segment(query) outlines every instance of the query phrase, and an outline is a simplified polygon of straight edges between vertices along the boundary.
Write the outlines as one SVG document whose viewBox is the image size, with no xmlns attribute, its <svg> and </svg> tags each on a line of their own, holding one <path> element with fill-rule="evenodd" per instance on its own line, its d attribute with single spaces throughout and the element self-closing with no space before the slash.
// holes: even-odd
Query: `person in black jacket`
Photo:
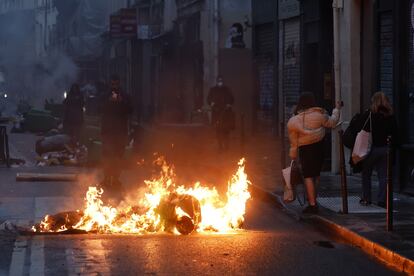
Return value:
<svg viewBox="0 0 414 276">
<path fill-rule="evenodd" d="M 111 89 L 110 93 L 106 98 L 103 105 L 101 127 L 101 131 L 103 146 L 103 159 L 104 179 L 102 183 L 103 188 L 110 193 L 115 193 L 122 194 L 122 185 L 119 179 L 122 169 L 122 159 L 128 138 L 128 123 L 129 117 L 132 112 L 131 102 L 128 96 L 121 91 L 120 84 L 120 80 L 117 75 L 113 75 L 111 79 Z"/>
<path fill-rule="evenodd" d="M 72 138 L 74 142 L 78 142 L 80 133 L 84 119 L 83 115 L 84 101 L 83 96 L 81 93 L 79 85 L 75 83 L 71 87 L 69 92 L 66 98 L 63 102 L 64 109 L 63 126 L 63 132 L 68 135 Z"/>
<path fill-rule="evenodd" d="M 398 144 L 398 129 L 396 119 L 393 114 L 393 109 L 387 96 L 382 92 L 376 92 L 371 99 L 371 107 L 361 117 L 361 121 L 366 122 L 369 122 L 365 125 L 364 130 L 372 133 L 372 145 L 370 154 L 362 162 L 362 178 L 363 192 L 360 204 L 365 206 L 371 204 L 371 178 L 373 170 L 375 169 L 378 175 L 379 183 L 379 189 L 377 199 L 378 206 L 385 207 L 386 193 L 387 163 L 387 151 L 388 137 L 391 137 L 394 150 Z M 371 123 L 369 117 L 371 114 Z"/>
<path fill-rule="evenodd" d="M 234 127 L 234 114 L 231 107 L 234 103 L 234 98 L 231 91 L 228 87 L 224 85 L 223 78 L 219 76 L 217 79 L 217 83 L 216 86 L 211 88 L 209 94 L 207 98 L 207 103 L 211 106 L 212 112 L 212 125 L 216 127 L 216 131 L 219 150 L 229 150 L 230 139 L 229 138 L 230 132 Z"/>
</svg>

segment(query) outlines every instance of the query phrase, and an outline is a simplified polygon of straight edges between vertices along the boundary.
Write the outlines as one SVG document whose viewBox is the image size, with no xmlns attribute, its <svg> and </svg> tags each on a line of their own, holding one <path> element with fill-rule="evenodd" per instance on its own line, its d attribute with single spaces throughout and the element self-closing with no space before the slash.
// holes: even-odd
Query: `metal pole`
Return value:
<svg viewBox="0 0 414 276">
<path fill-rule="evenodd" d="M 387 207 L 387 231 L 393 231 L 393 193 L 392 172 L 392 146 L 391 144 L 392 138 L 390 135 L 387 140 L 387 144 L 388 148 L 387 153 Z"/>
<path fill-rule="evenodd" d="M 342 0 L 333 0 L 332 4 L 333 12 L 333 28 L 334 50 L 334 73 L 335 95 L 335 103 L 341 101 L 342 101 L 341 84 L 341 65 L 340 30 L 340 9 L 343 8 L 343 4 Z M 337 145 L 338 147 L 338 141 L 336 141 L 336 136 L 332 134 L 332 148 L 331 169 L 332 173 L 338 173 L 337 168 L 339 167 L 338 152 Z"/>
<path fill-rule="evenodd" d="M 340 163 L 341 183 L 342 203 L 342 213 L 344 214 L 348 214 L 348 199 L 347 180 L 345 162 L 344 146 L 343 141 L 343 135 L 344 131 L 339 129 L 338 134 L 339 138 L 340 154 Z"/>
</svg>

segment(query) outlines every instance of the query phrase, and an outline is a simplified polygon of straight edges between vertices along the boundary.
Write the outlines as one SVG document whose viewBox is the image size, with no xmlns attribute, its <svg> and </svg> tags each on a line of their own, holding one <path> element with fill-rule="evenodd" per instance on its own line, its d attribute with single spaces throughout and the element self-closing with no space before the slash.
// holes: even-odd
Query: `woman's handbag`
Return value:
<svg viewBox="0 0 414 276">
<path fill-rule="evenodd" d="M 361 129 L 361 115 L 362 114 L 358 113 L 351 119 L 349 126 L 348 127 L 343 134 L 343 138 L 342 136 L 344 146 L 350 149 L 352 149 L 354 146 L 358 133 Z"/>
<path fill-rule="evenodd" d="M 293 202 L 296 198 L 296 186 L 302 182 L 302 178 L 301 173 L 296 161 L 292 159 L 290 166 L 282 170 L 283 179 L 285 184 L 284 191 L 283 200 L 288 203 Z"/>
<path fill-rule="evenodd" d="M 367 157 L 371 150 L 372 142 L 372 118 L 371 111 L 362 129 L 357 135 L 353 149 L 352 154 L 352 160 L 354 164 L 358 164 L 361 161 Z M 370 130 L 369 132 L 364 130 L 366 125 L 370 120 Z"/>
</svg>

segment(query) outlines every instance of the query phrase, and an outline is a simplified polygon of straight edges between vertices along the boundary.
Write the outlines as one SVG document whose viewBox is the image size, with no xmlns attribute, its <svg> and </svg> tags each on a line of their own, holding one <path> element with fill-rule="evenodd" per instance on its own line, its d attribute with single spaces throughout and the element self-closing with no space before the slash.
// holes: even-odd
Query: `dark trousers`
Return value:
<svg viewBox="0 0 414 276">
<path fill-rule="evenodd" d="M 387 147 L 373 147 L 370 154 L 366 159 L 362 161 L 363 163 L 362 178 L 363 194 L 362 198 L 368 201 L 371 201 L 371 178 L 373 170 L 375 169 L 378 175 L 379 185 L 378 198 L 378 202 L 385 202 L 386 198 L 386 189 L 387 167 Z"/>
<path fill-rule="evenodd" d="M 122 171 L 123 161 L 123 157 L 125 149 L 125 143 L 123 137 L 105 137 L 103 140 L 103 152 L 102 156 L 103 158 L 102 163 L 103 161 L 103 166 L 105 181 L 118 181 Z"/>
<path fill-rule="evenodd" d="M 216 130 L 216 134 L 218 145 L 220 151 L 225 151 L 229 150 L 230 146 L 230 130 L 226 129 L 223 129 L 219 127 L 217 127 Z"/>
</svg>

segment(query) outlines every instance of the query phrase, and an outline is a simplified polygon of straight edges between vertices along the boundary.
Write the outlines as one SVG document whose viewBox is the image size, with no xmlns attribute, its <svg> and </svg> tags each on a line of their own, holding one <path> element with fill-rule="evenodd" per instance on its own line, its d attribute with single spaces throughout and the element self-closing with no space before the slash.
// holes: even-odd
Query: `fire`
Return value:
<svg viewBox="0 0 414 276">
<path fill-rule="evenodd" d="M 175 175 L 174 168 L 167 165 L 164 159 L 160 158 L 156 162 L 161 168 L 159 176 L 154 179 L 146 181 L 146 192 L 143 198 L 138 199 L 136 206 L 121 207 L 117 208 L 104 204 L 102 197 L 104 190 L 96 187 L 89 187 L 85 200 L 85 207 L 83 211 L 61 213 L 54 216 L 47 215 L 42 222 L 31 228 L 36 232 L 59 232 L 74 229 L 102 233 L 120 233 L 145 234 L 165 231 L 177 234 L 189 234 L 193 232 L 203 233 L 208 232 L 228 233 L 241 228 L 243 224 L 246 207 L 246 203 L 251 196 L 248 190 L 249 181 L 245 169 L 245 159 L 240 159 L 237 170 L 228 183 L 226 196 L 224 200 L 215 188 L 207 187 L 198 182 L 191 187 L 179 186 L 175 181 Z"/>
</svg>

